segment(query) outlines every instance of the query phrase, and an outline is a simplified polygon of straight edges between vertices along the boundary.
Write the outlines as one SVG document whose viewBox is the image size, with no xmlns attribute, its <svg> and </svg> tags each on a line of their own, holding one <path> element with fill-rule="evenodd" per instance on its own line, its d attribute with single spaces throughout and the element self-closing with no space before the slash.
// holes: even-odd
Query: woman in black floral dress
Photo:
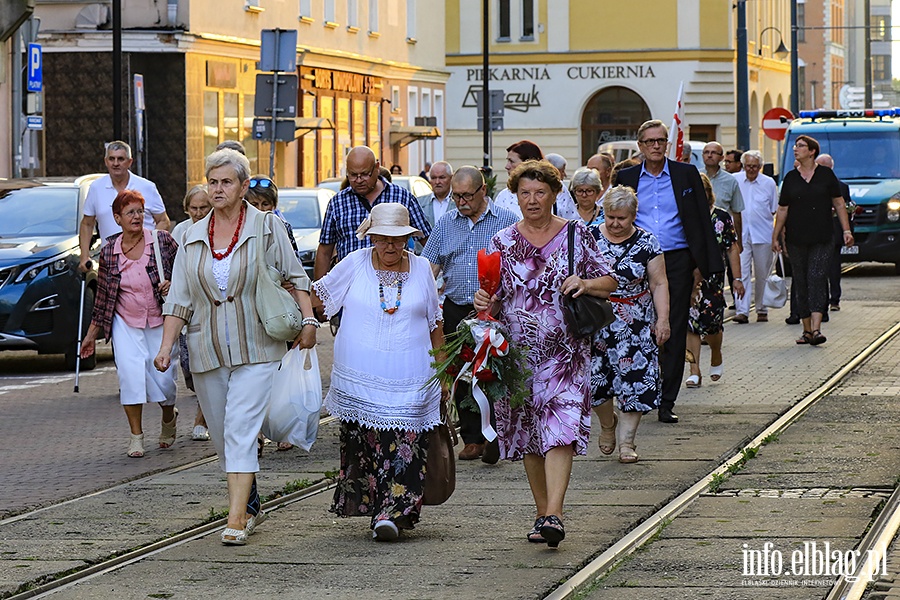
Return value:
<svg viewBox="0 0 900 600">
<path fill-rule="evenodd" d="M 710 377 L 714 381 L 719 380 L 723 373 L 722 343 L 723 335 L 723 320 L 726 303 L 724 296 L 724 273 L 717 273 L 701 281 L 695 289 L 690 310 L 686 358 L 690 364 L 690 375 L 684 384 L 689 388 L 701 387 L 702 379 L 699 364 L 701 336 L 705 336 L 711 351 Z M 705 174 L 700 174 L 708 198 L 713 226 L 724 260 L 729 260 L 734 276 L 733 290 L 735 297 L 744 297 L 744 287 L 741 279 L 740 252 L 732 219 L 728 212 L 714 206 L 715 197 L 709 180 Z"/>
<path fill-rule="evenodd" d="M 603 200 L 605 223 L 590 228 L 596 237 L 599 251 L 613 267 L 618 286 L 609 299 L 613 304 L 616 320 L 594 336 L 591 355 L 592 362 L 591 377 L 592 403 L 601 425 L 599 445 L 602 454 L 612 454 L 618 443 L 620 463 L 633 463 L 639 461 L 635 450 L 634 437 L 642 415 L 658 407 L 661 394 L 661 374 L 659 362 L 659 346 L 669 338 L 668 309 L 669 302 L 664 257 L 655 235 L 634 226 L 638 202 L 633 190 L 625 186 L 616 186 L 609 190 Z M 612 397 L 617 399 L 618 417 L 613 409 Z"/>
</svg>

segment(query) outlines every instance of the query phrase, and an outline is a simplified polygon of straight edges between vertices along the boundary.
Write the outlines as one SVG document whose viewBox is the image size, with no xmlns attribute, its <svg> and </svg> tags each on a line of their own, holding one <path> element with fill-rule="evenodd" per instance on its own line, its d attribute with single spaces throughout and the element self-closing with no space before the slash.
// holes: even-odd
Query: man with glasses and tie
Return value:
<svg viewBox="0 0 900 600">
<path fill-rule="evenodd" d="M 112 204 L 119 193 L 127 189 L 139 192 L 145 200 L 144 227 L 152 229 L 168 230 L 170 223 L 163 201 L 154 183 L 130 172 L 130 167 L 133 162 L 131 147 L 123 141 L 117 141 L 106 144 L 104 160 L 108 174 L 92 182 L 86 198 L 79 233 L 79 242 L 81 255 L 79 269 L 86 273 L 90 254 L 91 239 L 96 224 L 102 245 L 106 239 L 122 230 L 116 222 L 112 212 Z"/>
<path fill-rule="evenodd" d="M 373 151 L 368 146 L 358 146 L 351 149 L 346 158 L 346 174 L 350 185 L 331 199 L 324 215 L 314 267 L 314 277 L 317 281 L 329 271 L 333 255 L 337 263 L 354 250 L 371 246 L 367 236 L 358 239 L 356 232 L 374 206 L 381 203 L 396 202 L 403 204 L 409 212 L 411 225 L 423 232 L 425 239 L 419 240 L 424 243 L 431 231 L 431 227 L 426 219 L 416 198 L 403 187 L 393 184 L 379 174 L 380 164 Z"/>
<path fill-rule="evenodd" d="M 436 277 L 442 270 L 445 283 L 445 296 L 443 307 L 445 336 L 455 332 L 460 322 L 474 311 L 473 302 L 474 293 L 479 287 L 477 264 L 477 251 L 487 248 L 494 234 L 518 221 L 518 217 L 510 211 L 496 205 L 485 197 L 486 188 L 482 172 L 474 166 L 462 166 L 452 177 L 452 197 L 456 205 L 437 221 L 422 254 L 431 264 Z M 459 399 L 466 396 L 467 390 L 460 385 L 456 394 L 459 419 L 464 446 L 459 455 L 460 460 L 473 460 L 480 457 L 486 463 L 495 464 L 500 457 L 496 440 L 486 446 L 482 433 L 479 413 L 459 406 Z"/>
<path fill-rule="evenodd" d="M 638 145 L 645 158 L 641 164 L 619 171 L 616 183 L 631 187 L 636 191 L 639 202 L 636 225 L 656 236 L 664 253 L 670 303 L 669 315 L 671 336 L 662 348 L 660 361 L 663 381 L 658 420 L 665 423 L 678 423 L 678 417 L 673 411 L 683 376 L 688 318 L 692 290 L 699 280 L 724 271 L 724 265 L 709 215 L 709 206 L 699 172 L 693 165 L 667 160 L 666 155 L 668 143 L 668 131 L 663 121 L 651 120 L 642 124 L 638 131 Z"/>
</svg>

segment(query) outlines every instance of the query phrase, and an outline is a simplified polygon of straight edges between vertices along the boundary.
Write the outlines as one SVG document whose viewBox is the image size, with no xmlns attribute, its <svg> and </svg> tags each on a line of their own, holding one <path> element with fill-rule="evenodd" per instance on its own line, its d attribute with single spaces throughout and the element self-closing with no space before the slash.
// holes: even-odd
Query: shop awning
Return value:
<svg viewBox="0 0 900 600">
<path fill-rule="evenodd" d="M 329 129 L 333 130 L 335 128 L 331 120 L 326 118 L 306 117 L 298 117 L 294 119 L 295 123 L 295 138 L 299 138 L 316 130 Z"/>
<path fill-rule="evenodd" d="M 389 131 L 390 137 L 389 136 L 391 146 L 397 145 L 401 148 L 411 143 L 421 139 L 433 139 L 441 137 L 441 132 L 436 126 L 410 126 L 392 125 Z"/>
</svg>

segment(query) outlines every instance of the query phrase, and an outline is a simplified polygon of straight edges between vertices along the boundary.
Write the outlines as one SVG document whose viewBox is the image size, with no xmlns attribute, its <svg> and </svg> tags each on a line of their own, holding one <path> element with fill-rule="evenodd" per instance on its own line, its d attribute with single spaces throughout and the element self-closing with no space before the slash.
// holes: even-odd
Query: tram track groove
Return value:
<svg viewBox="0 0 900 600">
<path fill-rule="evenodd" d="M 612 571 L 628 557 L 641 548 L 658 535 L 659 531 L 676 518 L 689 505 L 707 490 L 713 481 L 721 477 L 727 477 L 729 470 L 743 461 L 747 450 L 757 449 L 766 443 L 769 436 L 778 435 L 789 427 L 821 399 L 836 389 L 841 382 L 900 332 L 900 322 L 884 332 L 832 375 L 827 380 L 788 409 L 780 416 L 713 470 L 639 524 L 546 596 L 543 600 L 572 600 Z M 886 524 L 900 523 L 900 514 L 895 508 L 893 518 L 885 518 Z M 900 494 L 896 490 L 888 502 L 894 501 L 896 507 L 900 502 Z M 828 596 L 829 600 L 836 600 L 845 596 Z M 887 504 L 881 514 L 889 513 Z M 860 597 L 846 596 L 847 600 Z M 873 524 L 870 533 L 877 529 Z"/>
</svg>

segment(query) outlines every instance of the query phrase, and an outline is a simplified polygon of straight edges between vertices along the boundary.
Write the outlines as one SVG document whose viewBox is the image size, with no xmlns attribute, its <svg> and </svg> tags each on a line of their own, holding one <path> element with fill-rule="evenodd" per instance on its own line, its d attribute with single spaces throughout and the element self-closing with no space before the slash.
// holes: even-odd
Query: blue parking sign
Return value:
<svg viewBox="0 0 900 600">
<path fill-rule="evenodd" d="M 30 43 L 28 46 L 27 84 L 27 91 L 32 92 L 40 92 L 42 89 L 42 49 L 40 44 Z"/>
</svg>

